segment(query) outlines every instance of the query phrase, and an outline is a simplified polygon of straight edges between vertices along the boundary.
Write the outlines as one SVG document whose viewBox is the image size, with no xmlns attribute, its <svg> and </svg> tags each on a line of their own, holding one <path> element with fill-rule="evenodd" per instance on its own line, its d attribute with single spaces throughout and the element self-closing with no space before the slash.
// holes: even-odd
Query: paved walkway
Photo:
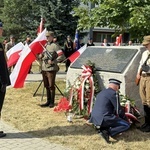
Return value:
<svg viewBox="0 0 150 150">
<path fill-rule="evenodd" d="M 70 150 L 70 149 L 61 145 L 52 143 L 49 141 L 44 139 L 38 138 L 24 132 L 18 130 L 9 125 L 2 120 L 1 119 L 0 126 L 0 130 L 2 130 L 7 134 L 6 137 L 0 138 L 0 150 Z M 29 74 L 26 79 L 27 82 L 32 81 L 38 81 L 42 80 L 41 74 Z M 66 73 L 60 73 L 62 72 L 58 73 L 57 78 L 64 78 L 65 80 Z"/>
</svg>

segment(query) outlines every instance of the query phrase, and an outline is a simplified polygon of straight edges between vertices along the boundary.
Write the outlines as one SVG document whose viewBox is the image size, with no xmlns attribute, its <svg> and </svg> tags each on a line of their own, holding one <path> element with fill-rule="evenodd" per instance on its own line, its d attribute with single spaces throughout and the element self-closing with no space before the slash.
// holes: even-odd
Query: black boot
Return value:
<svg viewBox="0 0 150 150">
<path fill-rule="evenodd" d="M 46 89 L 47 93 L 47 102 L 43 104 L 39 105 L 42 107 L 48 107 L 50 104 L 51 98 L 51 94 L 49 89 Z"/>
<path fill-rule="evenodd" d="M 49 107 L 52 108 L 54 107 L 55 95 L 55 89 L 53 90 L 51 90 L 51 98 L 50 102 Z"/>
<path fill-rule="evenodd" d="M 145 122 L 140 128 L 141 131 L 144 132 L 150 132 L 150 108 L 146 105 L 144 105 L 145 118 Z"/>
</svg>

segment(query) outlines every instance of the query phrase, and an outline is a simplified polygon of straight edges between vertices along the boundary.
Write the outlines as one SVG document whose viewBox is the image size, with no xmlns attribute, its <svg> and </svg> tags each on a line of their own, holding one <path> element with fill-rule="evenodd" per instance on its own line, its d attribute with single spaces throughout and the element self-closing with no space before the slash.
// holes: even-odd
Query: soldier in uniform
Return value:
<svg viewBox="0 0 150 150">
<path fill-rule="evenodd" d="M 57 51 L 60 50 L 60 46 L 58 44 L 54 43 L 53 44 L 54 33 L 50 31 L 49 30 L 46 34 L 47 40 L 46 50 L 41 54 L 39 55 L 39 59 L 40 57 L 42 62 L 41 66 L 43 79 L 44 85 L 46 89 L 47 95 L 47 102 L 43 104 L 39 105 L 42 107 L 47 107 L 49 106 L 50 108 L 54 107 L 55 97 L 55 81 L 56 73 L 58 72 L 59 68 L 58 64 L 57 66 L 58 61 L 57 60 L 58 56 Z"/>
<path fill-rule="evenodd" d="M 8 72 L 6 60 L 6 57 L 2 43 L 0 43 L 0 115 L 1 117 L 1 113 L 3 105 L 6 92 L 6 86 L 10 85 L 9 73 Z M 2 23 L 0 20 L 0 36 L 2 36 L 3 29 L 2 27 Z M 7 135 L 2 131 L 0 131 L 0 137 L 3 137 Z"/>
<path fill-rule="evenodd" d="M 123 110 L 121 108 L 120 104 L 118 91 L 120 87 L 121 81 L 120 81 L 116 79 L 109 79 L 109 84 L 108 88 L 103 90 L 97 95 L 96 99 L 91 115 L 89 122 L 94 124 L 98 130 L 98 131 L 103 138 L 109 143 L 109 136 L 113 137 L 115 135 L 125 131 L 128 129 L 129 129 L 130 125 L 126 120 L 125 122 L 125 114 Z"/>
<path fill-rule="evenodd" d="M 68 34 L 67 39 L 67 40 L 64 44 L 64 54 L 66 58 L 70 57 L 75 51 L 74 49 L 74 45 L 73 41 L 72 41 L 70 36 Z M 69 59 L 67 59 L 65 65 L 66 65 L 66 69 L 65 72 L 69 71 L 68 70 L 68 66 L 69 67 L 71 63 Z"/>
<path fill-rule="evenodd" d="M 145 120 L 144 124 L 140 127 L 140 130 L 143 132 L 150 132 L 150 35 L 146 36 L 145 35 L 143 41 L 142 45 L 145 46 L 146 50 L 142 53 L 142 55 L 139 65 L 137 75 L 137 79 L 140 79 L 139 88 L 139 92 L 142 102 L 144 110 L 144 116 Z M 142 67 L 147 66 L 146 68 L 147 68 L 146 70 Z"/>
</svg>

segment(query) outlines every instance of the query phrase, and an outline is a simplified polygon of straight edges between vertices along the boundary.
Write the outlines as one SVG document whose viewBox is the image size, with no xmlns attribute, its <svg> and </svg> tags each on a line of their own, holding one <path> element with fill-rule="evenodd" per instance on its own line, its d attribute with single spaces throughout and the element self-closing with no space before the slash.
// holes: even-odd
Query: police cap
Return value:
<svg viewBox="0 0 150 150">
<path fill-rule="evenodd" d="M 113 83 L 119 85 L 119 87 L 122 82 L 116 79 L 112 78 L 110 80 L 109 78 L 109 83 Z"/>
</svg>

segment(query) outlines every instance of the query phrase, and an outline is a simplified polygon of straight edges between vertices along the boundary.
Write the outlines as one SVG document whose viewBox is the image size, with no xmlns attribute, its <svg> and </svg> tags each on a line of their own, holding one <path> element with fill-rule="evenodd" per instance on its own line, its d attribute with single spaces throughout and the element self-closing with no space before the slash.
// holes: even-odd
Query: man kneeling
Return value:
<svg viewBox="0 0 150 150">
<path fill-rule="evenodd" d="M 125 120 L 125 116 L 124 112 L 121 108 L 120 104 L 118 90 L 119 92 L 120 86 L 120 85 L 122 82 L 116 79 L 109 79 L 109 84 L 108 88 L 103 90 L 97 95 L 96 99 L 91 115 L 89 122 L 94 124 L 98 130 L 100 134 L 105 140 L 108 144 L 109 142 L 109 136 L 113 137 L 114 136 L 127 130 L 130 128 L 130 124 L 126 121 Z"/>
</svg>

